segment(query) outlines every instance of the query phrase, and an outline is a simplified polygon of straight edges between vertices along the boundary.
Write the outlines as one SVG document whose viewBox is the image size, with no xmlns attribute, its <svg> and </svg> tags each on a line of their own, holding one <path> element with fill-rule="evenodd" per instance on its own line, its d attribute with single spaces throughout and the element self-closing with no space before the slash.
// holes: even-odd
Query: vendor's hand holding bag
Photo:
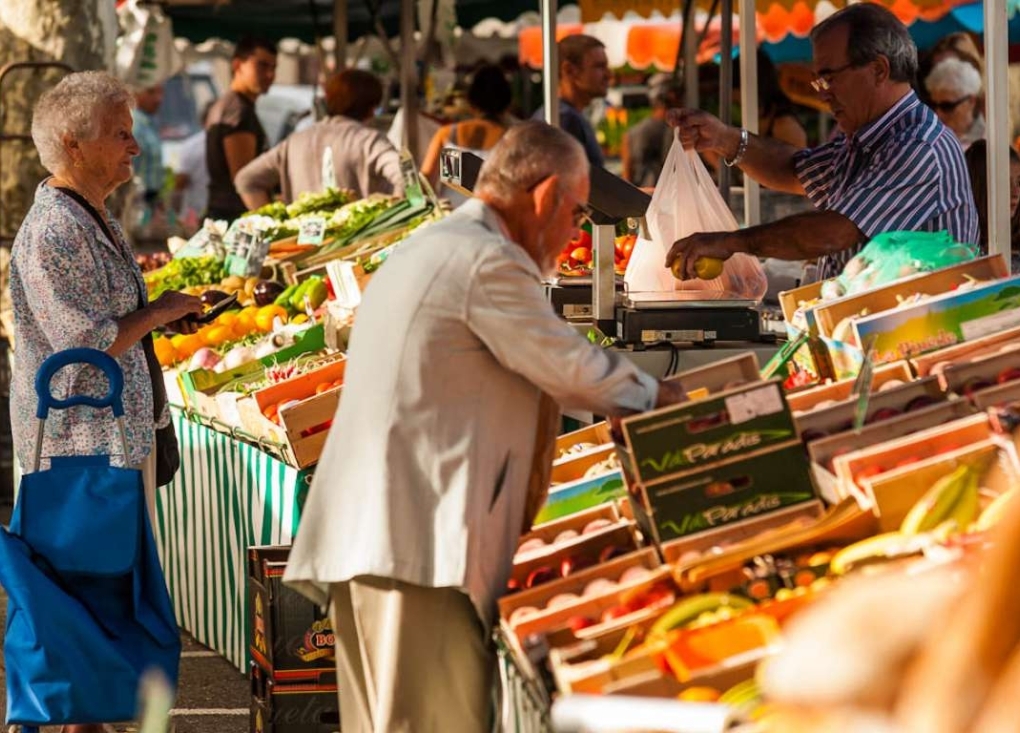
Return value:
<svg viewBox="0 0 1020 733">
<path fill-rule="evenodd" d="M 646 214 L 647 225 L 651 239 L 638 238 L 625 274 L 625 282 L 630 292 L 698 291 L 705 290 L 727 293 L 735 299 L 761 301 L 767 290 L 767 278 L 763 267 L 755 256 L 739 253 L 726 260 L 723 273 L 713 280 L 677 280 L 665 265 L 666 256 L 675 241 L 699 232 L 732 231 L 738 228 L 736 221 L 696 151 L 684 151 L 676 133 L 674 138 Z"/>
</svg>

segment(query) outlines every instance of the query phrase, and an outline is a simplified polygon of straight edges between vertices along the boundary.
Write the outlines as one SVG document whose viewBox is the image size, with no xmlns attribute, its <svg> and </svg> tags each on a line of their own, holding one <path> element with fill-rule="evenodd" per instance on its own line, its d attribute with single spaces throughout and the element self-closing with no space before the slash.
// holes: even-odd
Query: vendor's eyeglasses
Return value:
<svg viewBox="0 0 1020 733">
<path fill-rule="evenodd" d="M 931 106 L 934 110 L 946 113 L 950 113 L 958 106 L 972 97 L 972 95 L 966 95 L 954 101 L 931 102 Z"/>
<path fill-rule="evenodd" d="M 840 73 L 853 67 L 853 62 L 849 62 L 837 68 L 831 69 L 826 68 L 818 71 L 814 80 L 809 83 L 816 92 L 828 91 L 835 76 Z"/>
</svg>

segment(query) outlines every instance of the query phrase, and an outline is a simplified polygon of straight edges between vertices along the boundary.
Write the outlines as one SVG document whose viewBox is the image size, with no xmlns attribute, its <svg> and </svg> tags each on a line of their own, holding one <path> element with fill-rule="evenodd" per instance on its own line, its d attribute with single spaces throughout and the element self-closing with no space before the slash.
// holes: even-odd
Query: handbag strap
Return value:
<svg viewBox="0 0 1020 733">
<path fill-rule="evenodd" d="M 141 339 L 141 345 L 144 353 L 152 387 L 154 417 L 154 421 L 158 422 L 164 409 L 168 403 L 168 399 L 162 375 L 162 369 L 156 356 L 152 339 L 147 335 Z M 118 246 L 122 243 L 114 234 L 106 221 L 89 201 L 77 191 L 67 187 L 53 186 L 56 190 L 60 191 L 74 200 L 91 216 L 113 246 Z M 139 310 L 146 307 L 148 303 L 147 295 L 139 284 L 138 289 L 138 306 Z"/>
</svg>

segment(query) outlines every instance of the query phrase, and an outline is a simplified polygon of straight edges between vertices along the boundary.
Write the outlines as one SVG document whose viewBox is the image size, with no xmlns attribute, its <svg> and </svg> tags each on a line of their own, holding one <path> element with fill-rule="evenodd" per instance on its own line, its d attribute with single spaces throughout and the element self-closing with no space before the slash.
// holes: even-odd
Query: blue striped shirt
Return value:
<svg viewBox="0 0 1020 733">
<path fill-rule="evenodd" d="M 869 238 L 887 231 L 947 231 L 957 241 L 970 244 L 978 242 L 978 219 L 962 149 L 955 135 L 939 121 L 935 113 L 910 91 L 879 119 L 864 126 L 851 137 L 841 133 L 829 143 L 797 152 L 794 157 L 794 171 L 816 209 L 837 212 L 847 217 Z M 863 246 L 857 246 L 822 257 L 819 263 L 820 278 L 837 276 L 846 264 Z"/>
</svg>

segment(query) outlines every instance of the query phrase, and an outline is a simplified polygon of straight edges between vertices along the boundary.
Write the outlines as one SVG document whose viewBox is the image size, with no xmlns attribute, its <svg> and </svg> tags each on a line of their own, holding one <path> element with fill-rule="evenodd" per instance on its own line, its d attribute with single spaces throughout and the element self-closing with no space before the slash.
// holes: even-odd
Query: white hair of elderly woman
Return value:
<svg viewBox="0 0 1020 733">
<path fill-rule="evenodd" d="M 476 193 L 484 193 L 498 200 L 508 201 L 512 196 L 535 185 L 545 178 L 557 174 L 574 182 L 578 177 L 588 177 L 589 165 L 583 148 L 577 140 L 559 128 L 537 121 L 527 121 L 511 127 L 488 154 L 479 174 L 475 189 Z"/>
<path fill-rule="evenodd" d="M 925 85 L 929 93 L 943 92 L 957 96 L 974 96 L 980 94 L 982 90 L 982 81 L 980 72 L 971 64 L 959 58 L 949 57 L 937 63 L 925 79 Z"/>
<path fill-rule="evenodd" d="M 63 141 L 66 136 L 80 141 L 95 140 L 99 135 L 100 127 L 106 115 L 122 106 L 132 107 L 134 102 L 132 93 L 126 85 L 112 75 L 97 71 L 87 71 L 68 74 L 57 85 L 43 93 L 35 107 L 31 127 L 31 134 L 43 166 L 53 174 L 72 165 Z"/>
</svg>

